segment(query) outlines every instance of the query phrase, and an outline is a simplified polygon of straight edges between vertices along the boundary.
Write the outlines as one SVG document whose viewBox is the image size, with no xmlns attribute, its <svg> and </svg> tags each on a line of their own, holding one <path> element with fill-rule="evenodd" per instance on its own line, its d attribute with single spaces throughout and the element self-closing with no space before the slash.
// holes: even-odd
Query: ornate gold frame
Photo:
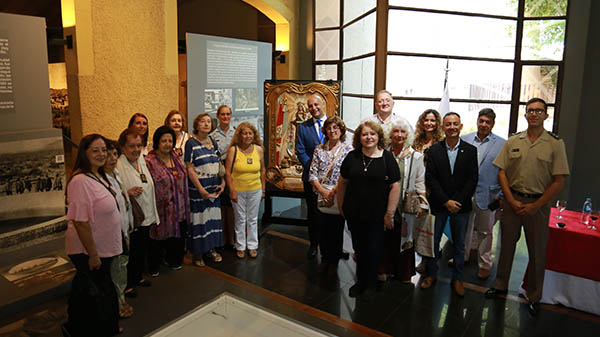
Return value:
<svg viewBox="0 0 600 337">
<path fill-rule="evenodd" d="M 304 190 L 301 178 L 303 169 L 296 155 L 296 134 L 297 126 L 312 117 L 311 116 L 306 105 L 307 97 L 315 93 L 320 94 L 324 101 L 324 112 L 329 116 L 339 115 L 340 96 L 340 82 L 279 81 L 279 82 L 265 82 L 265 119 L 268 123 L 266 139 L 268 148 L 268 154 L 266 179 L 271 184 L 270 188 L 275 187 L 275 189 L 300 192 Z M 277 120 L 280 112 L 282 112 L 283 119 L 279 126 Z"/>
</svg>

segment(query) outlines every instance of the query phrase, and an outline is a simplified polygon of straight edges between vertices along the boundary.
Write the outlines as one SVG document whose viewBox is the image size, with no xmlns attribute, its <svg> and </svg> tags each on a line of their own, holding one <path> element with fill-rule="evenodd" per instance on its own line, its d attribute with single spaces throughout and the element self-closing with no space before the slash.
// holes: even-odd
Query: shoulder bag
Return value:
<svg viewBox="0 0 600 337">
<path fill-rule="evenodd" d="M 414 151 L 411 155 L 410 160 L 409 172 L 407 176 L 407 187 L 404 195 L 402 201 L 402 212 L 409 214 L 417 214 L 420 207 L 420 202 L 422 198 L 417 192 L 416 190 L 410 190 L 410 183 L 413 164 L 414 158 Z"/>
</svg>

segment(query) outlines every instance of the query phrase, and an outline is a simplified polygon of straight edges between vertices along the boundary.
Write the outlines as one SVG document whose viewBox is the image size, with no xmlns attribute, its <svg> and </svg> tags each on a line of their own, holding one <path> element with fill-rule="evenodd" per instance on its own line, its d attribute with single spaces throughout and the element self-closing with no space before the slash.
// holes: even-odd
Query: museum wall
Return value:
<svg viewBox="0 0 600 337">
<path fill-rule="evenodd" d="M 45 18 L 0 13 L 0 33 L 8 38 L 8 51 L 10 61 L 4 67 L 10 67 L 10 74 L 2 72 L 6 75 L 12 76 L 12 92 L 5 97 L 11 96 L 14 103 L 14 109 L 1 109 L 0 114 L 0 132 L 15 132 L 38 129 L 46 129 L 52 127 L 49 93 L 48 65 L 45 30 Z"/>
<path fill-rule="evenodd" d="M 149 129 L 153 130 L 161 125 L 167 112 L 178 107 L 177 15 L 177 0 L 133 0 L 116 2 L 107 0 L 77 0 L 75 8 L 75 49 L 65 51 L 73 140 L 78 141 L 82 135 L 97 132 L 115 139 L 126 126 L 131 115 L 139 111 L 149 117 Z M 65 35 L 72 31 L 65 26 Z"/>
<path fill-rule="evenodd" d="M 600 20 L 600 1 L 576 0 L 570 3 L 570 17 L 576 20 L 569 20 L 569 29 L 573 28 L 573 31 L 568 31 L 566 64 L 564 88 L 559 128 L 559 134 L 565 141 L 571 167 L 571 175 L 562 197 L 568 200 L 568 208 L 580 211 L 585 197 L 592 197 L 596 209 L 600 206 L 600 159 L 594 149 L 599 142 L 597 135 L 600 122 L 600 114 L 598 110 L 598 94 L 600 90 Z"/>
</svg>

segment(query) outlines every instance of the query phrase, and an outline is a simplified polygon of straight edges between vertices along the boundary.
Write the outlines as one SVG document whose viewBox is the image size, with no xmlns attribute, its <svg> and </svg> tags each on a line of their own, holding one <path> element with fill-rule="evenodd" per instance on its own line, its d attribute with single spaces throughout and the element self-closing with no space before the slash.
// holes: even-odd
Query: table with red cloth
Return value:
<svg viewBox="0 0 600 337">
<path fill-rule="evenodd" d="M 598 230 L 589 229 L 586 225 L 581 222 L 581 213 L 567 210 L 562 212 L 562 219 L 555 218 L 559 213 L 556 208 L 552 208 L 549 221 L 549 236 L 547 250 L 546 269 L 541 303 L 557 304 L 600 315 L 600 219 L 597 223 Z M 527 273 L 525 275 L 522 287 L 526 293 Z M 556 223 L 565 223 L 565 228 L 559 228 Z"/>
</svg>

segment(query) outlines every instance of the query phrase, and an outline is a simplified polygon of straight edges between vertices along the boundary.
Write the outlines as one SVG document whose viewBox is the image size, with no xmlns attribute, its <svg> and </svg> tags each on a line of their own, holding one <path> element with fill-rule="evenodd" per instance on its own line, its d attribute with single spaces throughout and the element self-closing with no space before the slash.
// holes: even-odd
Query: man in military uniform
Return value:
<svg viewBox="0 0 600 337">
<path fill-rule="evenodd" d="M 494 286 L 486 291 L 485 298 L 491 298 L 507 294 L 509 281 L 516 244 L 519 239 L 522 225 L 525 233 L 529 258 L 527 296 L 529 300 L 528 311 L 535 316 L 539 311 L 539 303 L 542 293 L 546 261 L 546 249 L 549 230 L 548 225 L 551 202 L 564 186 L 564 181 L 569 172 L 564 143 L 558 136 L 544 129 L 543 124 L 548 117 L 546 102 L 539 98 L 532 98 L 527 103 L 525 116 L 528 123 L 527 130 L 514 135 L 507 141 L 494 162 L 499 169 L 498 177 L 505 199 L 504 210 L 501 221 L 501 249 L 496 278 Z"/>
<path fill-rule="evenodd" d="M 210 137 L 215 140 L 221 157 L 221 161 L 225 161 L 227 155 L 227 151 L 235 132 L 235 128 L 230 125 L 232 114 L 231 108 L 226 105 L 222 105 L 217 108 L 216 116 L 219 121 L 219 125 L 210 133 Z M 226 186 L 226 190 L 220 195 L 221 207 L 221 214 L 223 229 L 224 247 L 230 250 L 234 250 L 234 226 L 233 211 L 231 201 L 229 197 L 229 193 Z"/>
</svg>

